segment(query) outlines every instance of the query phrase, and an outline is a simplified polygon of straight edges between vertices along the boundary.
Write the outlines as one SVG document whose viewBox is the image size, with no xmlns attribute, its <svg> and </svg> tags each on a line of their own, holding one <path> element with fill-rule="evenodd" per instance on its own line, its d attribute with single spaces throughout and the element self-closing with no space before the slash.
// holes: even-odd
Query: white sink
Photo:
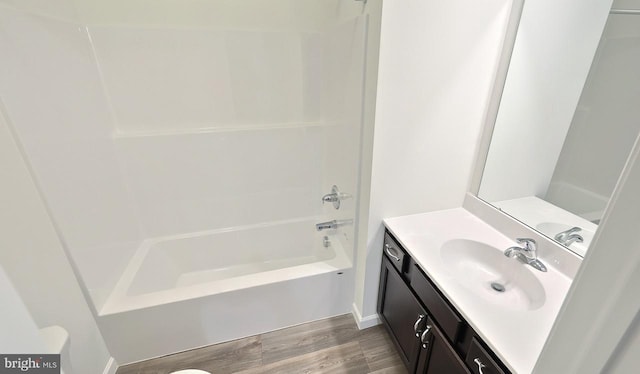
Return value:
<svg viewBox="0 0 640 374">
<path fill-rule="evenodd" d="M 499 249 L 484 243 L 472 240 L 462 239 L 455 239 L 444 242 L 440 250 L 440 254 L 444 263 L 454 274 L 455 279 L 470 292 L 492 303 L 508 309 L 523 310 L 533 310 L 542 306 L 545 301 L 545 294 L 544 287 L 531 271 L 538 271 L 513 258 L 505 257 L 503 249 Z"/>
<path fill-rule="evenodd" d="M 508 237 L 477 217 L 462 208 L 385 219 L 385 224 L 418 265 L 475 331 L 489 346 L 513 373 L 531 373 L 566 295 L 579 264 L 580 258 L 549 242 L 538 242 L 539 259 L 547 268 L 548 272 L 541 272 L 515 258 L 504 257 L 504 250 L 517 245 L 513 237 Z M 505 287 L 504 292 L 495 291 L 491 286 L 495 281 Z"/>
</svg>

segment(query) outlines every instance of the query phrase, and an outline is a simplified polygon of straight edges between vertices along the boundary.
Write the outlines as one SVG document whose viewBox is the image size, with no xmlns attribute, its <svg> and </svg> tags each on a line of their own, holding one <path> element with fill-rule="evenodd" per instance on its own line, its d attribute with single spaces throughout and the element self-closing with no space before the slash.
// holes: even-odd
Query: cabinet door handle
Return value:
<svg viewBox="0 0 640 374">
<path fill-rule="evenodd" d="M 427 325 L 425 329 L 420 338 L 421 344 L 422 342 L 422 348 L 424 349 L 428 349 L 429 339 L 430 334 L 432 327 L 431 325 Z"/>
<path fill-rule="evenodd" d="M 422 331 L 420 329 L 419 331 L 421 323 L 423 322 L 426 317 L 426 315 L 422 314 L 420 314 L 418 318 L 414 324 L 414 330 L 416 337 L 418 337 L 419 338 Z"/>
<path fill-rule="evenodd" d="M 483 368 L 487 367 L 481 362 L 479 358 L 476 358 L 472 361 L 478 365 L 478 368 L 479 374 L 484 374 L 483 372 Z"/>
<path fill-rule="evenodd" d="M 397 261 L 399 261 L 401 260 L 399 256 L 397 255 L 397 251 L 388 244 L 385 244 L 385 252 L 386 252 L 388 256 Z M 391 252 L 393 251 L 394 253 Z"/>
</svg>

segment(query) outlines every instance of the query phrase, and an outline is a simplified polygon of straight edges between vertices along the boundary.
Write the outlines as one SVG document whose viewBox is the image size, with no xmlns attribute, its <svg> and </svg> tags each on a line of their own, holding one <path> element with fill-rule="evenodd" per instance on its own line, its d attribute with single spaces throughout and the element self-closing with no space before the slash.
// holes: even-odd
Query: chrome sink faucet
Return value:
<svg viewBox="0 0 640 374">
<path fill-rule="evenodd" d="M 580 227 L 573 227 L 569 229 L 561 232 L 555 235 L 554 239 L 561 244 L 565 246 L 569 246 L 575 242 L 580 243 L 584 242 L 584 238 L 576 232 L 582 231 Z"/>
<path fill-rule="evenodd" d="M 535 240 L 527 238 L 519 238 L 515 240 L 519 243 L 523 245 L 523 247 L 514 246 L 509 248 L 504 251 L 505 256 L 510 257 L 515 257 L 524 263 L 531 266 L 537 270 L 544 272 L 548 271 L 546 267 L 537 257 L 537 248 Z"/>
</svg>

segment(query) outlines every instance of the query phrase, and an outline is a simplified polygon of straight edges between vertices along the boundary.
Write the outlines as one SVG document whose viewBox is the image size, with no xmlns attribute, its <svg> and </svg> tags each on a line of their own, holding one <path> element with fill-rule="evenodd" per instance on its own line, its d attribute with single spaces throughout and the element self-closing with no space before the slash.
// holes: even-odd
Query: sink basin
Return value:
<svg viewBox="0 0 640 374">
<path fill-rule="evenodd" d="M 545 291 L 539 280 L 532 272 L 537 271 L 514 258 L 504 256 L 504 249 L 499 249 L 481 242 L 464 239 L 454 239 L 446 242 L 441 247 L 440 254 L 444 264 L 459 284 L 475 295 L 491 303 L 500 305 L 505 308 L 520 310 L 532 310 L 540 308 L 545 302 Z"/>
</svg>

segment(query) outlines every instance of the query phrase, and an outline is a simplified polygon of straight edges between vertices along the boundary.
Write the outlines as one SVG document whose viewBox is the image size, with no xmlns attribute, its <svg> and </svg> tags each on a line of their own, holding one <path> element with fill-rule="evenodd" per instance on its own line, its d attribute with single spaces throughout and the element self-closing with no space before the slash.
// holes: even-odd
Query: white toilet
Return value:
<svg viewBox="0 0 640 374">
<path fill-rule="evenodd" d="M 169 374 L 212 374 L 210 373 L 202 370 L 194 369 L 185 369 L 187 370 L 183 370 L 175 371 Z"/>
</svg>

